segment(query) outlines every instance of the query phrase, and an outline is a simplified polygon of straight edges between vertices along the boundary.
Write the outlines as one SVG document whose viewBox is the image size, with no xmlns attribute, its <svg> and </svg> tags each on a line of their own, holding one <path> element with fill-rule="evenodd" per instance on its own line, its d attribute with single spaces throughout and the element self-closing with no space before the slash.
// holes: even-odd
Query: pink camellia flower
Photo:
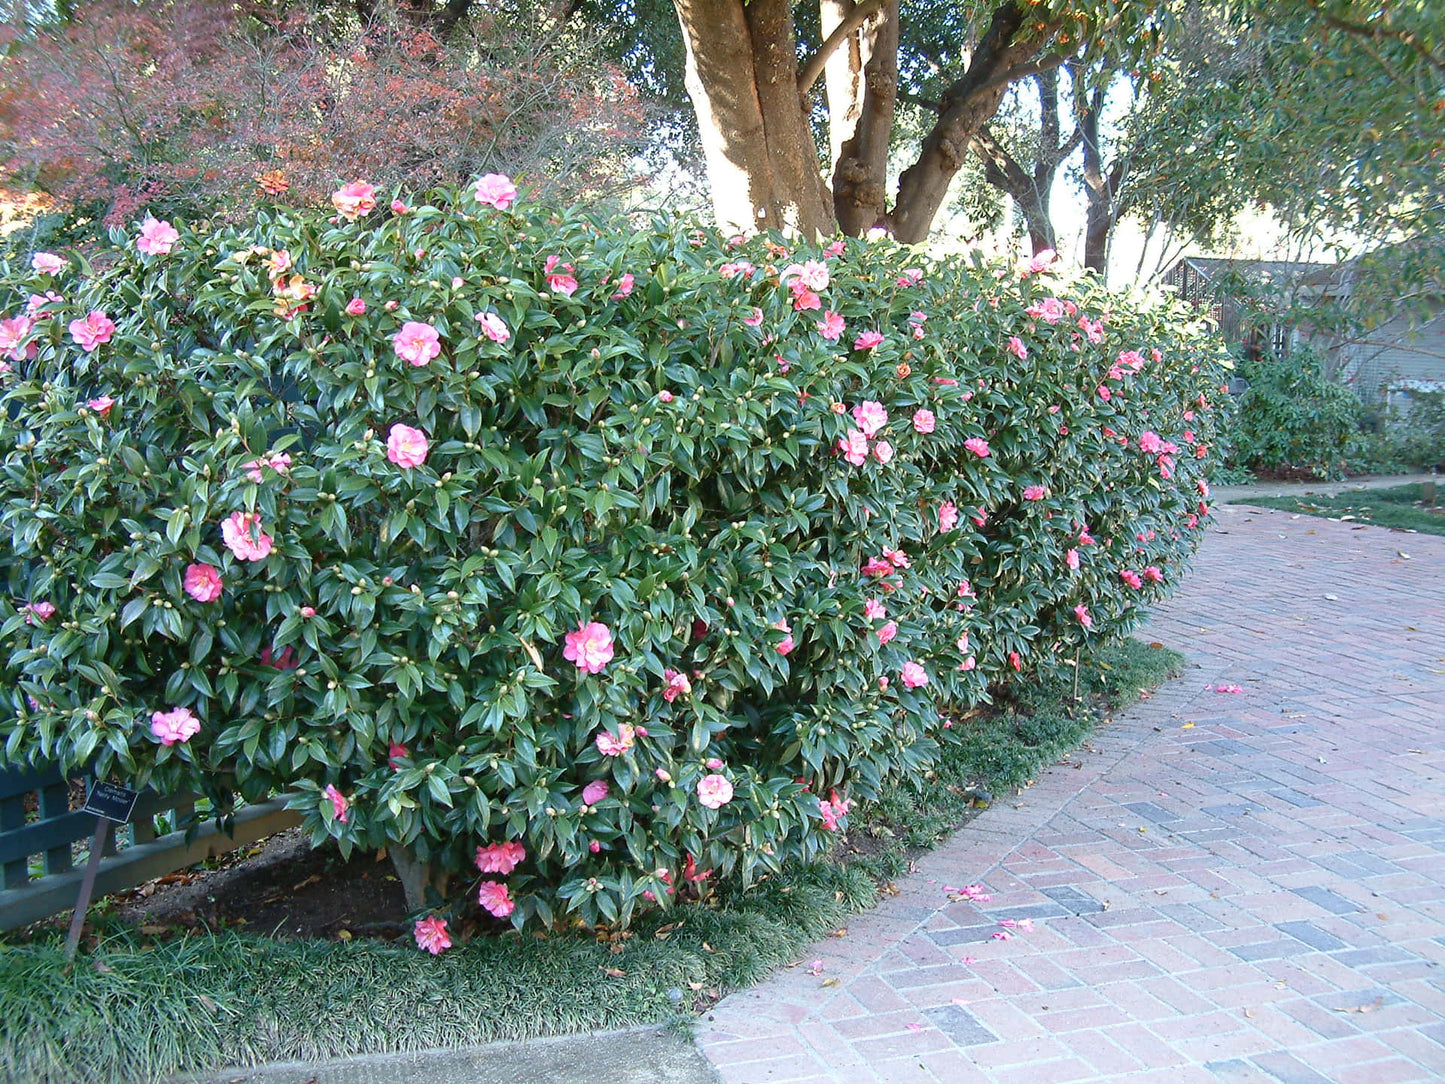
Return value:
<svg viewBox="0 0 1445 1084">
<path fill-rule="evenodd" d="M 167 255 L 179 239 L 179 234 L 168 221 L 159 221 L 149 216 L 142 221 L 140 234 L 136 241 L 137 250 L 146 255 Z"/>
<path fill-rule="evenodd" d="M 289 473 L 289 468 L 292 463 L 292 457 L 284 452 L 267 458 L 252 460 L 242 464 L 241 468 L 252 482 L 259 484 L 264 481 L 263 467 L 269 467 L 278 474 L 283 475 Z"/>
<path fill-rule="evenodd" d="M 891 549 L 885 546 L 882 551 L 883 556 L 896 568 L 907 568 L 911 566 L 911 562 L 905 551 L 900 548 L 896 549 Z"/>
<path fill-rule="evenodd" d="M 969 633 L 965 630 L 956 642 L 957 649 L 962 654 L 967 654 L 970 650 L 970 640 Z"/>
<path fill-rule="evenodd" d="M 1086 316 L 1081 316 L 1077 324 L 1086 334 L 1091 343 L 1097 344 L 1102 342 L 1104 325 L 1103 320 L 1092 321 Z"/>
<path fill-rule="evenodd" d="M 365 314 L 367 307 L 364 299 L 359 296 L 354 296 L 345 307 L 346 313 L 353 316 L 360 316 Z"/>
<path fill-rule="evenodd" d="M 692 688 L 690 681 L 685 673 L 680 672 L 669 669 L 664 669 L 663 675 L 665 683 L 663 694 L 664 700 L 669 703 L 673 702 L 680 696 L 690 695 Z"/>
<path fill-rule="evenodd" d="M 430 324 L 408 320 L 393 338 L 393 347 L 397 356 L 415 366 L 423 366 L 440 355 L 441 349 L 439 334 Z"/>
<path fill-rule="evenodd" d="M 504 343 L 508 341 L 511 335 L 509 328 L 495 313 L 488 312 L 476 315 L 476 319 L 480 326 L 483 333 L 493 342 Z"/>
<path fill-rule="evenodd" d="M 1164 578 L 1163 574 L 1159 567 L 1155 566 L 1149 566 L 1144 569 L 1143 577 L 1150 582 L 1155 583 L 1162 583 Z"/>
<path fill-rule="evenodd" d="M 1032 485 L 1025 488 L 1023 492 L 1024 499 L 1030 501 L 1035 501 L 1043 499 L 1046 494 L 1046 487 L 1041 485 Z"/>
<path fill-rule="evenodd" d="M 183 583 L 184 589 L 193 599 L 205 603 L 212 602 L 220 598 L 223 592 L 223 585 L 219 570 L 207 564 L 192 563 L 188 565 L 184 573 Z"/>
<path fill-rule="evenodd" d="M 880 578 L 890 576 L 894 571 L 894 566 L 884 557 L 875 557 L 868 560 L 862 567 L 862 574 Z"/>
<path fill-rule="evenodd" d="M 802 264 L 795 263 L 787 266 L 779 275 L 780 285 L 788 286 L 796 293 L 800 285 L 805 288 L 813 290 L 825 290 L 830 284 L 830 272 L 825 262 L 810 260 Z"/>
<path fill-rule="evenodd" d="M 481 177 L 474 185 L 474 196 L 479 203 L 504 211 L 509 209 L 517 198 L 517 190 L 510 178 L 503 174 L 489 173 Z"/>
<path fill-rule="evenodd" d="M 1057 298 L 1049 297 L 1036 302 L 1026 309 L 1026 313 L 1033 318 L 1041 319 L 1050 324 L 1055 324 L 1066 316 L 1066 309 L 1064 303 Z"/>
<path fill-rule="evenodd" d="M 939 529 L 944 532 L 951 531 L 956 526 L 959 516 L 958 508 L 954 502 L 946 500 L 940 504 L 938 512 Z"/>
<path fill-rule="evenodd" d="M 239 561 L 263 561 L 272 551 L 273 539 L 262 530 L 261 516 L 257 513 L 236 511 L 221 524 L 224 542 Z"/>
<path fill-rule="evenodd" d="M 348 819 L 349 801 L 334 784 L 328 784 L 321 795 L 331 801 L 335 820 L 340 823 L 347 823 Z"/>
<path fill-rule="evenodd" d="M 870 400 L 866 400 L 853 408 L 852 414 L 864 437 L 871 438 L 887 424 L 888 415 L 886 410 L 881 403 Z"/>
<path fill-rule="evenodd" d="M 836 257 L 842 255 L 846 249 L 846 243 L 844 239 L 840 238 L 831 243 L 824 248 L 824 253 L 826 257 Z"/>
<path fill-rule="evenodd" d="M 1165 442 L 1155 433 L 1151 431 L 1145 431 L 1140 436 L 1138 442 L 1139 449 L 1149 455 L 1161 454 L 1164 449 Z"/>
<path fill-rule="evenodd" d="M 426 460 L 430 448 L 425 432 L 401 423 L 393 424 L 388 436 L 387 447 L 387 459 L 406 470 L 421 466 Z"/>
<path fill-rule="evenodd" d="M 880 646 L 886 645 L 896 637 L 898 630 L 897 622 L 889 621 L 884 625 L 875 631 L 878 638 Z"/>
<path fill-rule="evenodd" d="M 67 268 L 67 260 L 53 253 L 47 252 L 37 252 L 32 256 L 31 265 L 33 270 L 42 274 L 55 274 Z"/>
<path fill-rule="evenodd" d="M 714 773 L 705 776 L 696 784 L 699 803 L 708 808 L 715 810 L 728 803 L 733 798 L 734 788 L 730 781 L 723 775 Z"/>
<path fill-rule="evenodd" d="M 930 682 L 927 673 L 922 665 L 915 661 L 909 661 L 904 664 L 901 671 L 901 678 L 906 688 L 918 688 L 926 685 Z"/>
<path fill-rule="evenodd" d="M 806 287 L 793 289 L 795 311 L 800 311 L 821 309 L 821 299 L 819 295 Z"/>
<path fill-rule="evenodd" d="M 609 784 L 604 780 L 598 780 L 590 781 L 584 788 L 582 794 L 583 805 L 594 806 L 607 797 L 610 792 Z"/>
<path fill-rule="evenodd" d="M 1137 372 L 1145 366 L 1145 360 L 1138 350 L 1129 350 L 1120 352 L 1115 360 L 1118 366 L 1129 368 Z"/>
<path fill-rule="evenodd" d="M 520 842 L 510 841 L 476 847 L 475 862 L 480 872 L 487 873 L 510 874 L 526 857 L 526 850 Z"/>
<path fill-rule="evenodd" d="M 1077 619 L 1085 629 L 1092 629 L 1093 625 L 1093 620 L 1085 604 L 1075 606 L 1073 611 Z"/>
<path fill-rule="evenodd" d="M 889 442 L 883 441 L 878 441 L 873 448 L 873 453 L 880 464 L 887 464 L 893 458 L 894 452 L 893 446 Z"/>
<path fill-rule="evenodd" d="M 510 898 L 508 887 L 504 884 L 489 880 L 481 882 L 478 891 L 478 903 L 496 918 L 505 918 L 515 910 L 515 902 Z"/>
<path fill-rule="evenodd" d="M 708 758 L 705 762 L 705 766 L 714 771 L 721 771 L 724 767 L 724 762 L 719 758 Z"/>
<path fill-rule="evenodd" d="M 921 434 L 926 434 L 934 432 L 936 425 L 936 419 L 934 413 L 927 409 L 919 409 L 913 414 L 912 423 L 915 431 Z"/>
<path fill-rule="evenodd" d="M 596 736 L 595 743 L 598 750 L 603 756 L 616 757 L 622 755 L 634 747 L 636 734 L 636 728 L 629 724 L 621 724 L 618 729 L 618 734 L 615 738 L 610 732 L 604 729 Z"/>
<path fill-rule="evenodd" d="M 18 361 L 32 355 L 35 349 L 33 343 L 29 350 L 21 344 L 33 329 L 34 321 L 28 314 L 11 318 L 0 319 L 0 355 Z"/>
<path fill-rule="evenodd" d="M 200 731 L 200 721 L 187 707 L 177 707 L 168 712 L 155 711 L 151 715 L 151 733 L 160 740 L 161 744 L 168 746 L 178 743 L 184 743 Z"/>
<path fill-rule="evenodd" d="M 1096 390 L 1099 397 L 1106 402 L 1110 401 L 1113 393 L 1107 385 L 1101 383 Z"/>
<path fill-rule="evenodd" d="M 824 339 L 831 341 L 837 341 L 841 336 L 845 327 L 845 320 L 839 313 L 829 310 L 824 316 L 823 320 L 817 322 L 816 326 Z"/>
<path fill-rule="evenodd" d="M 753 307 L 748 315 L 742 318 L 742 322 L 749 326 L 759 326 L 763 322 L 764 316 L 763 310 L 757 307 Z"/>
<path fill-rule="evenodd" d="M 1028 356 L 1028 352 L 1027 348 L 1019 337 L 1015 336 L 1010 336 L 1007 348 L 1008 352 L 1012 353 L 1020 360 L 1026 360 Z"/>
<path fill-rule="evenodd" d="M 869 450 L 868 442 L 864 433 L 857 429 L 849 429 L 844 437 L 838 441 L 837 449 L 846 461 L 853 466 L 861 466 L 866 460 Z"/>
<path fill-rule="evenodd" d="M 408 207 L 400 198 L 391 200 L 390 208 L 393 214 L 400 216 L 407 214 L 410 211 Z"/>
<path fill-rule="evenodd" d="M 785 656 L 791 653 L 795 647 L 791 626 L 786 619 L 782 619 L 777 622 L 773 623 L 772 627 L 785 633 L 785 638 L 775 646 L 779 654 Z"/>
<path fill-rule="evenodd" d="M 92 351 L 99 345 L 109 342 L 116 328 L 115 323 L 101 310 L 92 310 L 84 318 L 71 321 L 67 327 L 72 337 L 86 352 Z"/>
<path fill-rule="evenodd" d="M 1120 579 L 1129 586 L 1137 590 L 1142 587 L 1142 580 L 1139 574 L 1129 569 L 1125 569 L 1120 572 Z"/>
<path fill-rule="evenodd" d="M 983 438 L 974 438 L 970 438 L 964 442 L 964 446 L 968 451 L 981 458 L 990 456 L 990 449 L 987 443 Z"/>
<path fill-rule="evenodd" d="M 852 345 L 855 350 L 869 350 L 884 342 L 884 335 L 876 330 L 868 330 L 859 334 Z"/>
<path fill-rule="evenodd" d="M 627 298 L 633 292 L 635 284 L 635 279 L 633 274 L 629 272 L 622 275 L 619 279 L 617 285 L 617 289 L 611 296 L 611 300 L 619 300 Z"/>
<path fill-rule="evenodd" d="M 971 671 L 975 669 L 977 664 L 975 656 L 970 655 L 956 668 L 961 671 Z"/>
<path fill-rule="evenodd" d="M 864 611 L 865 618 L 869 620 L 874 620 L 886 617 L 887 611 L 883 603 L 878 599 L 869 599 L 865 602 Z"/>
<path fill-rule="evenodd" d="M 88 400 L 87 399 L 86 406 L 104 418 L 108 416 L 115 403 L 114 399 L 108 395 Z"/>
<path fill-rule="evenodd" d="M 358 181 L 347 184 L 333 193 L 331 198 L 333 205 L 341 216 L 349 221 L 354 221 L 360 217 L 371 212 L 376 206 L 375 190 L 373 186 L 364 182 Z"/>
<path fill-rule="evenodd" d="M 588 674 L 598 674 L 614 656 L 614 647 L 610 630 L 605 624 L 598 622 L 579 623 L 579 629 L 565 635 L 564 658 L 575 663 L 578 669 Z"/>
<path fill-rule="evenodd" d="M 56 613 L 56 608 L 54 604 L 48 601 L 42 601 L 28 604 L 24 608 L 28 613 L 42 622 L 46 621 Z"/>
<path fill-rule="evenodd" d="M 435 916 L 429 916 L 416 921 L 414 928 L 414 938 L 418 948 L 428 952 L 435 956 L 453 945 L 448 933 L 446 920 Z"/>
<path fill-rule="evenodd" d="M 389 743 L 388 752 L 388 766 L 395 771 L 401 768 L 401 760 L 409 756 L 409 750 L 404 744 L 393 741 Z"/>
<path fill-rule="evenodd" d="M 923 271 L 919 268 L 906 268 L 901 272 L 896 281 L 896 285 L 903 287 L 918 285 L 923 281 Z"/>
<path fill-rule="evenodd" d="M 574 269 L 571 264 L 560 264 L 561 270 L 557 271 L 560 261 L 560 257 L 550 254 L 545 261 L 544 273 L 549 289 L 554 292 L 569 297 L 578 289 L 578 282 L 572 273 Z"/>
<path fill-rule="evenodd" d="M 1080 557 L 1077 549 L 1071 548 L 1065 554 L 1066 565 L 1070 570 L 1078 570 L 1080 566 Z"/>
</svg>

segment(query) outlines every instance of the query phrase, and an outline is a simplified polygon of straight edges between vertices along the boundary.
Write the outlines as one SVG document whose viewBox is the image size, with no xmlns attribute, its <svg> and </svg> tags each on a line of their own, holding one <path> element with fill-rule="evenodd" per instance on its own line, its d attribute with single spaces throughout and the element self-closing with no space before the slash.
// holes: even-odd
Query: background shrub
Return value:
<svg viewBox="0 0 1445 1084">
<path fill-rule="evenodd" d="M 316 838 L 380 848 L 476 878 L 476 848 L 520 841 L 524 860 L 497 851 L 481 881 L 494 914 L 626 921 L 635 907 L 723 876 L 746 879 L 826 847 L 847 806 L 929 766 L 957 711 L 987 700 L 998 682 L 1068 665 L 1091 641 L 1127 631 L 1179 578 L 1199 536 L 1221 370 L 1213 348 L 1178 305 L 1061 281 L 1045 270 L 926 258 L 891 243 L 838 242 L 827 255 L 665 222 L 638 226 L 524 204 L 506 211 L 442 190 L 421 201 L 338 204 L 359 220 L 267 205 L 247 227 L 131 231 L 93 265 L 72 256 L 53 274 L 5 264 L 0 299 L 12 335 L 0 414 L 0 568 L 5 762 L 47 758 L 163 788 L 196 787 L 220 807 L 286 790 Z M 614 653 L 576 654 L 566 636 L 604 625 Z"/>
<path fill-rule="evenodd" d="M 1238 401 L 1228 432 L 1230 466 L 1252 471 L 1305 471 L 1323 478 L 1341 473 L 1359 441 L 1361 404 L 1353 392 L 1324 376 L 1319 356 L 1307 345 L 1298 345 L 1283 359 L 1266 350 L 1261 356 L 1236 358 L 1238 373 L 1250 384 Z"/>
</svg>

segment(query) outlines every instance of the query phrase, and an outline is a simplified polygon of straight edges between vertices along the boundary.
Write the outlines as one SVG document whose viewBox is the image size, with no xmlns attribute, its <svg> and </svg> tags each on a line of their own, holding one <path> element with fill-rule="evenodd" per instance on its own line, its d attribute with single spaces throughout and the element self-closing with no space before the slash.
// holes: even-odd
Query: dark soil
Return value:
<svg viewBox="0 0 1445 1084">
<path fill-rule="evenodd" d="M 293 828 L 227 857 L 218 868 L 193 867 L 110 897 L 113 916 L 124 924 L 157 936 L 171 930 L 231 928 L 278 938 L 349 939 L 354 936 L 393 938 L 403 933 L 406 909 L 401 886 L 390 861 L 373 853 L 355 853 L 344 861 L 333 843 L 313 850 L 302 831 Z"/>
</svg>

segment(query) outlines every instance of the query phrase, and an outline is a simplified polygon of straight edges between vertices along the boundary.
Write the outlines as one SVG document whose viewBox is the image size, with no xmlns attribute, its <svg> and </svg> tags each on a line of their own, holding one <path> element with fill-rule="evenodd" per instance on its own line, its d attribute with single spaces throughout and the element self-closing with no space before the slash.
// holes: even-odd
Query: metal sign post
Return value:
<svg viewBox="0 0 1445 1084">
<path fill-rule="evenodd" d="M 76 954 L 87 910 L 92 897 L 99 866 L 111 827 L 112 822 L 125 823 L 132 815 L 138 792 L 118 785 L 97 780 L 93 784 L 81 811 L 97 815 L 97 823 L 92 837 L 89 856 L 82 880 L 67 938 L 66 949 L 67 959 L 73 960 Z"/>
</svg>

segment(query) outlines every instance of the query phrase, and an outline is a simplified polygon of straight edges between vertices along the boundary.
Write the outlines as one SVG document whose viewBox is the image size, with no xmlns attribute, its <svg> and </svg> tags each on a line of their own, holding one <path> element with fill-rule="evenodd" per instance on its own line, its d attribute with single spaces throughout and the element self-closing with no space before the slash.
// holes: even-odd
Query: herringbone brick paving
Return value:
<svg viewBox="0 0 1445 1084">
<path fill-rule="evenodd" d="M 727 1084 L 834 1081 L 1059 1084 L 1069 1081 L 1259 1084 L 1375 1084 L 1445 1080 L 1445 579 L 1445 539 L 1225 505 L 1180 593 L 1156 613 L 1144 635 L 1186 653 L 1187 672 L 1099 731 L 1089 743 L 1016 797 L 1005 797 L 920 863 L 894 896 L 762 986 L 726 998 L 700 1025 L 697 1042 Z M 979 881 L 992 899 L 972 904 L 948 889 Z M 1033 930 L 1000 927 L 1004 918 L 1032 919 Z"/>
</svg>

